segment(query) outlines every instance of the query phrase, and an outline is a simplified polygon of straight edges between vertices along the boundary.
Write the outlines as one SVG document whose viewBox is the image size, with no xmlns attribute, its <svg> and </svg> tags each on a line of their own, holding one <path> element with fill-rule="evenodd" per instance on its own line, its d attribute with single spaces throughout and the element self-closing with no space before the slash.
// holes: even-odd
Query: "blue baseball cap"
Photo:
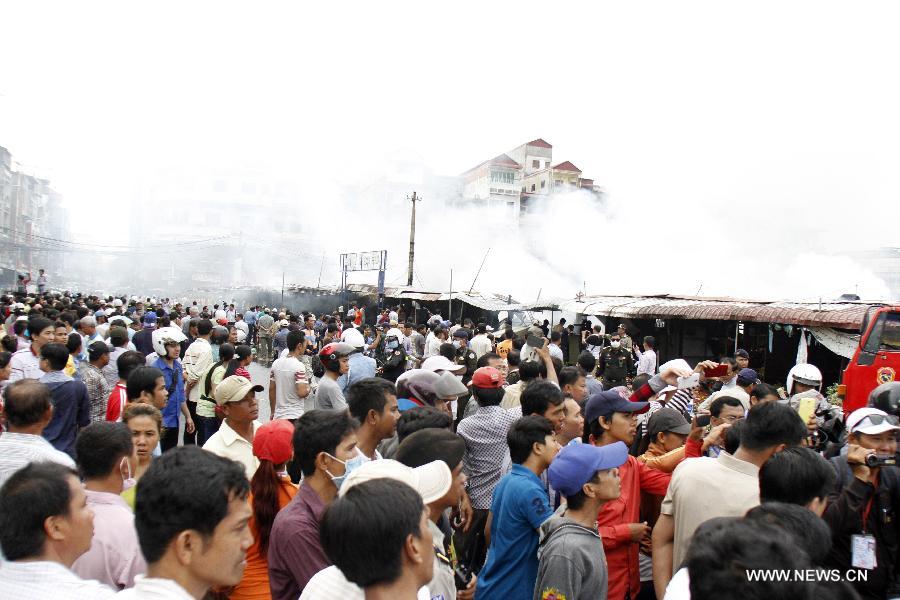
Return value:
<svg viewBox="0 0 900 600">
<path fill-rule="evenodd" d="M 605 470 L 618 467 L 625 463 L 628 457 L 628 448 L 624 442 L 619 441 L 612 444 L 598 447 L 590 444 L 574 444 L 564 447 L 557 455 L 551 463 L 548 469 L 548 476 L 551 486 L 566 496 L 572 496 L 581 491 L 583 485 L 592 479 L 597 471 Z"/>
<path fill-rule="evenodd" d="M 641 413 L 646 412 L 649 408 L 649 402 L 632 402 L 622 397 L 617 391 L 611 390 L 606 390 L 593 395 L 587 400 L 584 411 L 586 422 L 591 423 L 603 415 L 608 415 L 615 412 L 632 413 Z"/>
<path fill-rule="evenodd" d="M 157 317 L 156 313 L 151 311 L 152 312 L 145 313 L 143 317 L 143 325 L 155 325 L 157 322 Z"/>
</svg>

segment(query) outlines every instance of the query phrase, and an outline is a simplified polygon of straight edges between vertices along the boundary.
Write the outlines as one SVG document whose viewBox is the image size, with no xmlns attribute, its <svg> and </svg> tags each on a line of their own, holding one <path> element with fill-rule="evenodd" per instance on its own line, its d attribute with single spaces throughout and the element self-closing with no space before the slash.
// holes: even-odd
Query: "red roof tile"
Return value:
<svg viewBox="0 0 900 600">
<path fill-rule="evenodd" d="M 492 165 L 504 166 L 508 166 L 514 168 L 520 168 L 520 165 L 514 160 L 506 154 L 504 153 L 490 160 L 489 163 Z"/>
<path fill-rule="evenodd" d="M 568 161 L 559 164 L 553 167 L 554 170 L 581 172 L 575 165 Z"/>
<path fill-rule="evenodd" d="M 463 174 L 469 173 L 487 164 L 495 166 L 503 166 L 516 169 L 521 168 L 521 165 L 504 153 L 495 157 L 494 158 L 480 163 L 474 167 L 464 172 Z"/>
<path fill-rule="evenodd" d="M 526 144 L 528 146 L 533 146 L 547 148 L 552 148 L 552 145 L 540 138 L 538 138 Z"/>
</svg>

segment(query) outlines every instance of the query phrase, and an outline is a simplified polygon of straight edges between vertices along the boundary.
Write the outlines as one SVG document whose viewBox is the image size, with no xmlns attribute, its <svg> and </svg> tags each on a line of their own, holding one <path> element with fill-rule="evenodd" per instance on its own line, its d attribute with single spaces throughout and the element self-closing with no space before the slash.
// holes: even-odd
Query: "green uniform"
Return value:
<svg viewBox="0 0 900 600">
<path fill-rule="evenodd" d="M 600 352 L 598 369 L 602 376 L 605 389 L 624 384 L 626 377 L 634 370 L 631 354 L 628 350 L 620 346 L 619 348 L 606 347 Z"/>
</svg>

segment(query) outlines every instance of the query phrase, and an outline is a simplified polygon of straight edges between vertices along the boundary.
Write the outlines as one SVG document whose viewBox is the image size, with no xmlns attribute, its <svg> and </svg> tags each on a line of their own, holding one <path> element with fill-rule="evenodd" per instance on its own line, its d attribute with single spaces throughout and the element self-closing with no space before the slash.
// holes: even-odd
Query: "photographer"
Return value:
<svg viewBox="0 0 900 600">
<path fill-rule="evenodd" d="M 900 429 L 897 417 L 875 408 L 865 407 L 852 412 L 846 420 L 848 435 L 846 451 L 831 460 L 837 474 L 836 488 L 822 517 L 831 526 L 833 542 L 826 565 L 840 569 L 860 568 L 869 570 L 867 581 L 857 581 L 854 585 L 863 597 L 884 598 L 897 582 L 899 553 L 900 524 L 895 513 L 900 501 L 900 477 L 895 466 L 889 466 L 897 451 L 897 433 Z"/>
</svg>

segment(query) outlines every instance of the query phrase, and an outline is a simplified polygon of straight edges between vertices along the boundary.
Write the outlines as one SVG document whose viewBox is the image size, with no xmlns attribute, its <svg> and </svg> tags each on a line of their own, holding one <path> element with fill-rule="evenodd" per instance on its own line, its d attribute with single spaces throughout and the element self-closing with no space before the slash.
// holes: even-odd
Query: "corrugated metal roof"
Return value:
<svg viewBox="0 0 900 600">
<path fill-rule="evenodd" d="M 870 307 L 884 305 L 880 303 L 817 303 L 752 301 L 748 300 L 691 298 L 663 296 L 653 297 L 609 296 L 592 296 L 574 300 L 544 301 L 520 307 L 527 310 L 549 309 L 600 316 L 609 316 L 625 318 L 679 318 L 701 320 L 725 320 L 781 323 L 808 326 L 824 326 L 848 329 L 858 329 L 866 312 Z"/>
<path fill-rule="evenodd" d="M 452 299 L 489 311 L 553 310 L 600 316 L 627 318 L 679 318 L 697 320 L 721 320 L 788 324 L 806 326 L 816 326 L 855 330 L 859 328 L 868 309 L 874 306 L 884 306 L 884 303 L 846 302 L 802 302 L 673 296 L 664 294 L 649 296 L 586 296 L 579 299 L 550 298 L 531 303 L 519 303 L 507 296 L 497 294 L 454 292 Z M 409 285 L 385 288 L 386 298 L 447 302 L 451 293 L 420 290 Z M 377 294 L 377 287 L 365 284 L 349 284 L 348 289 L 354 293 Z M 294 290 L 340 292 L 338 288 L 294 288 Z"/>
</svg>

